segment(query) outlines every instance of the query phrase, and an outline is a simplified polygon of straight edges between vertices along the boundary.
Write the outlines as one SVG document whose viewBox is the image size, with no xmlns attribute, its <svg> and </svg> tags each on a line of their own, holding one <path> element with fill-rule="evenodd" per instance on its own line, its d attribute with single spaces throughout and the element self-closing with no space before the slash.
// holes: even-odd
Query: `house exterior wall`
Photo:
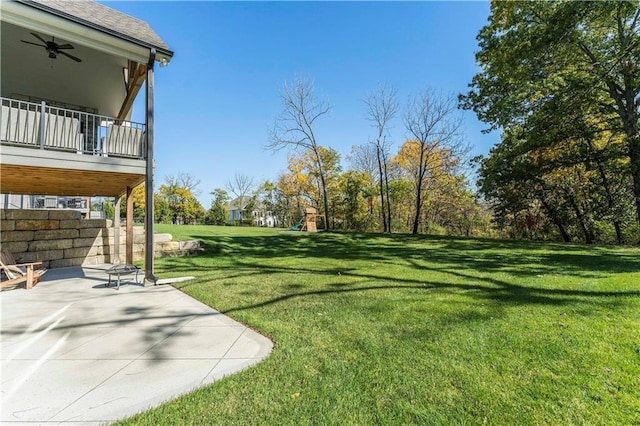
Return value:
<svg viewBox="0 0 640 426">
<path fill-rule="evenodd" d="M 82 220 L 80 212 L 64 210 L 8 210 L 0 209 L 0 246 L 12 252 L 17 262 L 43 261 L 43 266 L 47 268 L 114 263 L 114 239 L 115 231 L 110 220 L 98 219 Z M 200 250 L 200 243 L 196 241 L 172 241 L 171 234 L 155 234 L 154 239 L 154 257 L 180 256 Z M 135 261 L 144 259 L 145 236 L 143 228 L 135 227 L 134 231 L 133 252 Z M 121 233 L 120 258 L 125 259 L 125 230 L 123 226 Z"/>
</svg>

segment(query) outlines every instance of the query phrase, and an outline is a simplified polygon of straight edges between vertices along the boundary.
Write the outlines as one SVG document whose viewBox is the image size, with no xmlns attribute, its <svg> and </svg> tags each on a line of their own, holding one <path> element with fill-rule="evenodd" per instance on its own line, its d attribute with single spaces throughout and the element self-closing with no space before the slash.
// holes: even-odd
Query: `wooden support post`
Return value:
<svg viewBox="0 0 640 426">
<path fill-rule="evenodd" d="M 127 186 L 126 195 L 126 257 L 126 264 L 133 264 L 133 195 L 132 197 L 133 188 Z"/>
<path fill-rule="evenodd" d="M 30 289 L 33 287 L 34 273 L 33 265 L 29 265 L 27 266 L 26 277 L 26 289 Z"/>
<path fill-rule="evenodd" d="M 122 196 L 116 197 L 114 211 L 115 209 L 113 225 L 114 231 L 114 249 L 112 258 L 110 263 L 118 264 L 121 262 L 120 253 L 120 234 L 121 228 L 120 219 L 121 209 L 120 205 L 121 205 Z"/>
</svg>

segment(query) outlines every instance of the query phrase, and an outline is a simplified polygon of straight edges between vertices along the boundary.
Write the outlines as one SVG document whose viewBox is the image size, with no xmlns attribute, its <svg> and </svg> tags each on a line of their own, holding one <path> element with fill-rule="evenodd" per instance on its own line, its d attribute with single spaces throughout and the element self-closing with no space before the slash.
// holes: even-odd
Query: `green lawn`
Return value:
<svg viewBox="0 0 640 426">
<path fill-rule="evenodd" d="M 194 257 L 157 260 L 157 272 L 163 276 L 195 275 L 198 279 L 177 286 L 183 291 L 270 337 L 276 345 L 271 355 L 259 365 L 123 422 L 133 424 L 534 424 L 640 424 L 640 249 L 592 247 L 546 243 L 498 241 L 425 236 L 322 233 L 311 234 L 252 228 L 183 226 L 158 228 L 157 232 L 172 232 L 177 239 L 196 238 L 203 240 L 206 252 Z"/>
</svg>

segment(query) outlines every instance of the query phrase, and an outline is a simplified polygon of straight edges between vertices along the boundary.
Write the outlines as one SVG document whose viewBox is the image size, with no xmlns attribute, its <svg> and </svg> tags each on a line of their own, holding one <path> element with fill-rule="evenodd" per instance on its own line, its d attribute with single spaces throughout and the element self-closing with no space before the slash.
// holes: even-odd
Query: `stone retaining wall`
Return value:
<svg viewBox="0 0 640 426">
<path fill-rule="evenodd" d="M 42 260 L 45 267 L 50 268 L 107 263 L 114 263 L 114 238 L 115 232 L 111 220 L 97 219 L 81 219 L 81 212 L 65 210 L 0 210 L 0 243 L 3 248 L 12 252 L 17 262 L 30 262 Z M 172 241 L 171 234 L 154 234 L 154 257 L 181 256 L 200 250 L 200 241 Z M 144 260 L 145 236 L 143 227 L 134 227 L 133 255 L 135 260 Z M 126 251 L 125 246 L 126 237 L 124 225 L 120 232 L 120 259 L 124 260 Z"/>
</svg>

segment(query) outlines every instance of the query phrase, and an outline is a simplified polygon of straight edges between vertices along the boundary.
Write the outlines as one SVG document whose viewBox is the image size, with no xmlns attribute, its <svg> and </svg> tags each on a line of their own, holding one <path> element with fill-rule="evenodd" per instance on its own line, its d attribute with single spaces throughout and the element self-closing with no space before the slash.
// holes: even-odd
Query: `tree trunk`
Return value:
<svg viewBox="0 0 640 426">
<path fill-rule="evenodd" d="M 418 234 L 420 216 L 421 214 L 421 205 L 422 201 L 421 197 L 422 183 L 421 178 L 417 183 L 416 201 L 415 208 L 415 214 L 413 222 L 412 233 L 415 234 Z"/>
<path fill-rule="evenodd" d="M 418 233 L 420 217 L 421 213 L 422 201 L 422 193 L 421 195 L 423 181 L 426 167 L 424 159 L 424 147 L 422 143 L 421 145 L 420 160 L 418 168 L 417 180 L 416 185 L 416 196 L 415 215 L 413 223 L 412 234 L 417 234 Z"/>
<path fill-rule="evenodd" d="M 319 173 L 321 181 L 322 190 L 323 196 L 324 214 L 324 218 L 325 230 L 328 230 L 330 225 L 330 220 L 329 222 L 330 217 L 329 212 L 328 201 L 324 171 L 320 154 L 316 147 L 314 150 L 318 164 Z"/>
<path fill-rule="evenodd" d="M 380 200 L 381 198 L 381 210 L 383 225 L 383 232 L 388 232 L 386 212 L 385 211 L 385 199 L 383 183 L 383 172 L 381 156 L 381 151 L 380 146 L 376 143 L 376 151 L 378 164 L 379 174 Z"/>
<path fill-rule="evenodd" d="M 387 217 L 387 229 L 390 234 L 392 231 L 390 199 L 391 201 L 390 194 L 388 176 L 386 155 L 383 159 L 385 183 L 386 195 Z"/>
<path fill-rule="evenodd" d="M 593 239 L 592 234 L 589 230 L 585 222 L 585 218 L 576 202 L 575 198 L 570 194 L 569 199 L 570 203 L 573 209 L 579 224 L 583 232 L 584 237 L 587 244 L 593 244 Z"/>
<path fill-rule="evenodd" d="M 612 216 L 612 221 L 615 229 L 616 235 L 617 244 L 623 244 L 623 237 L 619 220 L 617 218 L 615 210 L 615 203 L 611 192 L 609 183 L 605 173 L 600 159 L 596 152 L 596 163 L 602 182 L 607 198 L 607 202 L 610 213 Z"/>
<path fill-rule="evenodd" d="M 543 206 L 547 212 L 552 221 L 558 229 L 562 237 L 564 242 L 571 242 L 570 236 L 568 234 L 562 222 L 558 216 L 556 211 L 546 202 L 541 195 L 539 198 Z"/>
<path fill-rule="evenodd" d="M 636 134 L 632 136 L 627 133 L 629 148 L 630 167 L 633 183 L 633 191 L 636 210 L 636 220 L 640 226 L 640 135 Z M 636 130 L 637 133 L 640 130 Z"/>
</svg>

